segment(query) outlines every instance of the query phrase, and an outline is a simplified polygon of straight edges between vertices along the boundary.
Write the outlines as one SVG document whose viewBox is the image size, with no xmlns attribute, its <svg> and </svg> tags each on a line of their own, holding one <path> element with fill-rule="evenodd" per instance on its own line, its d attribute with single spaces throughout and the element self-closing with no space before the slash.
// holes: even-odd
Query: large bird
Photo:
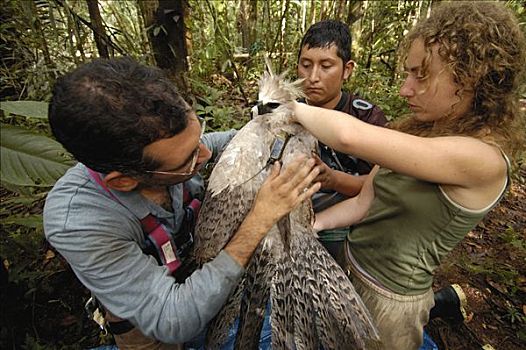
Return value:
<svg viewBox="0 0 526 350">
<path fill-rule="evenodd" d="M 316 238 L 311 226 L 312 212 L 310 201 L 306 201 L 276 224 L 259 245 L 248 266 L 244 277 L 223 308 L 209 326 L 206 349 L 218 349 L 224 341 L 234 319 L 239 316 L 239 326 L 236 341 L 236 349 L 257 349 L 267 303 L 271 305 L 272 349 L 370 349 L 379 346 L 377 331 L 366 308 L 345 274 Z M 285 167 L 294 158 L 301 154 L 309 156 L 316 148 L 316 139 L 301 126 L 291 121 L 291 113 L 286 104 L 301 95 L 300 82 L 289 82 L 281 75 L 272 74 L 270 65 L 259 82 L 259 106 L 272 106 L 271 112 L 257 116 L 239 131 L 226 148 L 212 171 L 196 231 L 194 257 L 200 266 L 215 257 L 236 231 L 251 207 L 254 199 L 270 169 L 269 164 L 276 159 L 281 160 Z"/>
</svg>

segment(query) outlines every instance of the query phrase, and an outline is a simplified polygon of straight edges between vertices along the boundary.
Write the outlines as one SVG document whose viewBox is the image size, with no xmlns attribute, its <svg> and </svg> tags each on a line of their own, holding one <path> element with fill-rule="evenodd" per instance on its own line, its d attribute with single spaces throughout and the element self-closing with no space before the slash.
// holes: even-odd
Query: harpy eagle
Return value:
<svg viewBox="0 0 526 350">
<path fill-rule="evenodd" d="M 221 346 L 235 318 L 239 316 L 239 326 L 236 341 L 236 349 L 257 349 L 267 303 L 271 304 L 272 349 L 369 349 L 378 347 L 379 337 L 369 313 L 344 272 L 317 240 L 311 226 L 312 212 L 310 200 L 304 202 L 274 226 L 257 248 L 248 266 L 244 277 L 223 308 L 209 326 L 206 349 L 216 349 Z M 248 213 L 258 191 L 268 174 L 270 161 L 280 159 L 285 166 L 300 154 L 309 156 L 316 148 L 316 139 L 301 126 L 291 121 L 291 113 L 285 104 L 301 96 L 300 82 L 289 82 L 284 79 L 284 74 L 274 75 L 269 67 L 269 72 L 265 72 L 259 83 L 259 103 L 264 106 L 274 103 L 272 112 L 257 116 L 239 131 L 227 146 L 212 171 L 196 230 L 194 257 L 200 265 L 214 258 L 227 243 Z"/>
</svg>

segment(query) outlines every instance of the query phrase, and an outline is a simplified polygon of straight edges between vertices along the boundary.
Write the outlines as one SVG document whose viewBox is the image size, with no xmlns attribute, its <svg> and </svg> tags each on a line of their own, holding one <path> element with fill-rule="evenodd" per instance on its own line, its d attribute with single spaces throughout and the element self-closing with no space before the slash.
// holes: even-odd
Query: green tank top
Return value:
<svg viewBox="0 0 526 350">
<path fill-rule="evenodd" d="M 443 257 L 453 249 L 460 240 L 481 221 L 484 216 L 495 204 L 483 210 L 473 211 L 454 204 L 441 190 L 437 184 L 423 181 L 381 168 L 374 178 L 375 199 L 366 218 L 354 227 L 348 236 L 349 248 L 358 265 L 375 278 L 384 286 L 393 292 L 404 295 L 415 295 L 424 293 L 432 286 L 432 273 L 439 265 Z"/>
</svg>

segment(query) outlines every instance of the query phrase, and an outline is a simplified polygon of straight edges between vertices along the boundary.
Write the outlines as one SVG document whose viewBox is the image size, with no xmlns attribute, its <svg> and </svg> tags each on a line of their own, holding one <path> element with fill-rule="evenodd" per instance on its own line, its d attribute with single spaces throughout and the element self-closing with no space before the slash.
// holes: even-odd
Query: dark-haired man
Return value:
<svg viewBox="0 0 526 350">
<path fill-rule="evenodd" d="M 381 109 L 356 95 L 342 90 L 344 82 L 351 76 L 355 64 L 351 58 L 351 35 L 346 24 L 333 20 L 328 20 L 314 23 L 307 31 L 302 39 L 298 56 L 297 74 L 299 78 L 304 78 L 303 87 L 306 97 L 306 103 L 316 106 L 345 112 L 364 121 L 375 125 L 384 126 L 387 121 Z M 317 180 L 322 182 L 322 190 L 313 197 L 313 204 L 315 213 L 358 193 L 363 182 L 363 178 L 358 175 L 368 174 L 372 168 L 372 164 L 352 156 L 338 152 L 320 143 L 320 155 L 322 167 L 322 171 Z M 342 244 L 348 231 L 347 229 L 319 232 L 320 240 L 338 262 L 342 262 Z"/>
<path fill-rule="evenodd" d="M 186 257 L 193 243 L 193 225 L 199 208 L 198 195 L 203 189 L 197 174 L 200 168 L 232 138 L 231 132 L 203 134 L 204 125 L 177 92 L 171 82 L 157 69 L 138 64 L 130 59 L 97 60 L 82 66 L 58 80 L 54 88 L 49 110 L 49 120 L 54 135 L 79 162 L 60 179 L 48 196 L 44 210 L 44 226 L 47 239 L 66 259 L 79 279 L 93 294 L 107 312 L 106 318 L 120 348 L 163 349 L 175 348 L 162 343 L 181 344 L 196 336 L 219 310 L 238 281 L 256 246 L 275 222 L 319 187 L 315 186 L 303 192 L 318 173 L 313 160 L 298 160 L 281 172 L 277 163 L 260 190 L 249 214 L 229 242 L 216 258 L 188 276 L 183 284 L 177 282 L 188 268 Z"/>
</svg>

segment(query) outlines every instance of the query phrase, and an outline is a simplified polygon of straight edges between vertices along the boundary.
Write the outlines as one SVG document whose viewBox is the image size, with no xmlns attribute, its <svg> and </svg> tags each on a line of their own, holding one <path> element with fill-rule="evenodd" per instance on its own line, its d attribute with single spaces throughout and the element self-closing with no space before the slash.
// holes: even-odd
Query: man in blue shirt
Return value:
<svg viewBox="0 0 526 350">
<path fill-rule="evenodd" d="M 142 349 L 177 348 L 166 344 L 182 344 L 199 334 L 220 309 L 239 280 L 254 250 L 270 228 L 283 216 L 320 188 L 316 184 L 304 192 L 319 171 L 312 160 L 299 159 L 281 172 L 277 162 L 259 192 L 250 212 L 233 237 L 216 258 L 194 272 L 186 266 L 188 253 L 192 244 L 193 217 L 199 211 L 194 201 L 203 189 L 203 184 L 196 175 L 200 168 L 230 140 L 232 132 L 215 133 L 203 135 L 204 126 L 167 78 L 158 69 L 141 65 L 127 58 L 94 61 L 78 68 L 58 80 L 54 88 L 49 110 L 49 120 L 53 134 L 79 162 L 60 179 L 48 196 L 44 210 L 44 226 L 47 239 L 66 259 L 79 279 L 95 296 L 106 311 L 106 318 L 120 348 L 141 346 Z M 158 252 L 156 256 L 148 255 L 148 251 Z"/>
</svg>

